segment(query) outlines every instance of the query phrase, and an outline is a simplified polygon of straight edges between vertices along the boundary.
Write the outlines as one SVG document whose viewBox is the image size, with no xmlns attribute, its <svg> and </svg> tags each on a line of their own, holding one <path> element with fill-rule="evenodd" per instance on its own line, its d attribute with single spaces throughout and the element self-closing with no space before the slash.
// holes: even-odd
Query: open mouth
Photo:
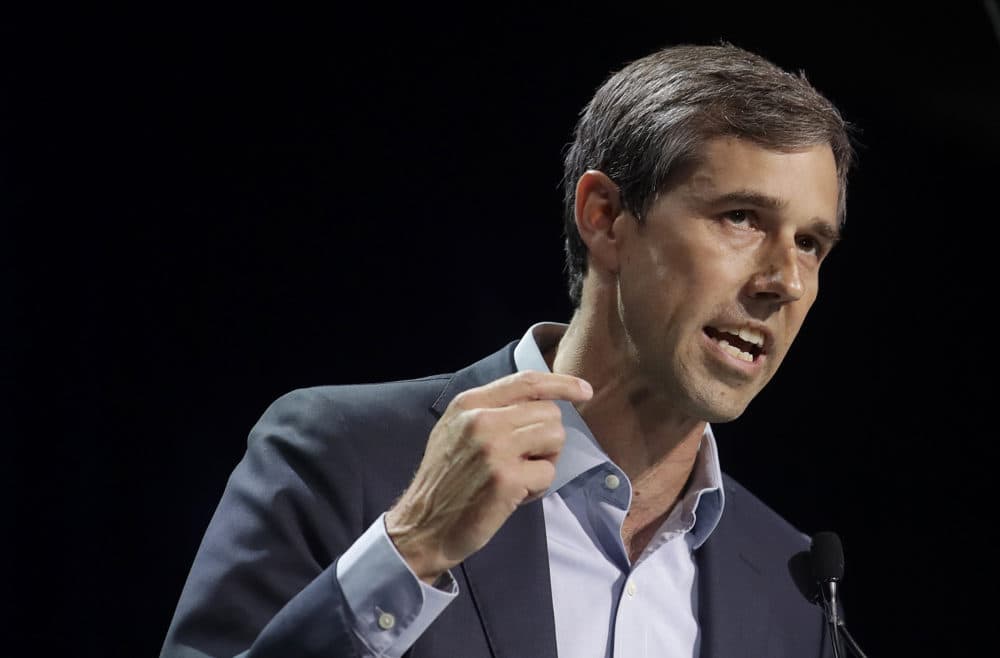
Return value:
<svg viewBox="0 0 1000 658">
<path fill-rule="evenodd" d="M 737 328 L 732 327 L 720 328 L 706 326 L 703 331 L 719 344 L 722 349 L 738 359 L 751 363 L 755 362 L 760 356 L 766 353 L 764 349 L 765 338 L 762 332 L 747 327 Z"/>
</svg>

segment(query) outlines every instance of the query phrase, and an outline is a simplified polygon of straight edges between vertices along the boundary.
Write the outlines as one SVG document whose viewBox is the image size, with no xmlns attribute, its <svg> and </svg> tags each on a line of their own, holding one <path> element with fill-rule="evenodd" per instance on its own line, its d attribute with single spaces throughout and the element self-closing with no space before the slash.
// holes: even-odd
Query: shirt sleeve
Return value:
<svg viewBox="0 0 1000 658">
<path fill-rule="evenodd" d="M 399 658 L 421 635 L 458 594 L 458 586 L 449 572 L 433 587 L 425 583 L 415 575 L 388 536 L 382 514 L 372 524 L 339 559 L 336 574 L 348 606 L 353 616 L 353 631 L 370 650 L 375 657 Z"/>
</svg>

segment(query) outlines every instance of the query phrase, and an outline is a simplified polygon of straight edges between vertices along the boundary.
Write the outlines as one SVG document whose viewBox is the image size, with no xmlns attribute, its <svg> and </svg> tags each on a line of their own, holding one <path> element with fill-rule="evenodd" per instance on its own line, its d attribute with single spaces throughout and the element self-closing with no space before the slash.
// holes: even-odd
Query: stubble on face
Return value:
<svg viewBox="0 0 1000 658">
<path fill-rule="evenodd" d="M 667 412 L 711 422 L 724 422 L 737 418 L 776 372 L 818 293 L 818 258 L 800 246 L 816 238 L 830 242 L 826 233 L 835 232 L 838 185 L 832 153 L 827 145 L 787 152 L 772 151 L 735 138 L 721 138 L 708 142 L 703 160 L 686 179 L 656 200 L 641 222 L 623 223 L 617 309 L 627 355 L 624 359 L 633 395 L 656 401 Z M 706 328 L 734 329 L 753 327 L 768 334 L 767 354 L 754 354 L 754 363 L 742 363 L 719 349 L 719 343 L 706 335 Z M 796 276 L 800 285 L 789 285 Z"/>
</svg>

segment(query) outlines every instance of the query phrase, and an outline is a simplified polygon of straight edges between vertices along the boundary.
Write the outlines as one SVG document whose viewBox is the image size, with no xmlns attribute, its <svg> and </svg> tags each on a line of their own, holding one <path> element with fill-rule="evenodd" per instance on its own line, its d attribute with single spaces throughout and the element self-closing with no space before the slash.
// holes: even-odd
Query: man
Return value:
<svg viewBox="0 0 1000 658">
<path fill-rule="evenodd" d="M 790 566 L 809 543 L 804 536 L 720 471 L 710 423 L 734 420 L 775 373 L 817 296 L 819 267 L 839 237 L 852 151 L 844 122 L 835 108 L 803 79 L 735 46 L 682 46 L 662 50 L 629 65 L 605 81 L 580 118 L 565 169 L 567 260 L 574 313 L 569 325 L 540 324 L 497 353 L 457 373 L 407 382 L 298 390 L 276 401 L 256 425 L 199 550 L 163 647 L 163 656 L 366 656 L 529 657 L 820 656 L 826 651 L 821 612 L 796 587 Z"/>
</svg>

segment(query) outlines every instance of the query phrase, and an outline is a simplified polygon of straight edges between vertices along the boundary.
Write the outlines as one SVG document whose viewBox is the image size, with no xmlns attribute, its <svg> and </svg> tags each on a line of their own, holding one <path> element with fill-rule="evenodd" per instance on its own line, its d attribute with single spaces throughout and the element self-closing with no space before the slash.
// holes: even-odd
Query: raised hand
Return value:
<svg viewBox="0 0 1000 658">
<path fill-rule="evenodd" d="M 457 394 L 431 432 L 425 453 L 412 483 L 385 517 L 388 534 L 417 576 L 429 583 L 484 546 L 519 505 L 543 496 L 555 476 L 555 462 L 566 438 L 556 400 L 580 402 L 590 399 L 593 391 L 587 382 L 569 375 L 524 371 Z"/>
</svg>

